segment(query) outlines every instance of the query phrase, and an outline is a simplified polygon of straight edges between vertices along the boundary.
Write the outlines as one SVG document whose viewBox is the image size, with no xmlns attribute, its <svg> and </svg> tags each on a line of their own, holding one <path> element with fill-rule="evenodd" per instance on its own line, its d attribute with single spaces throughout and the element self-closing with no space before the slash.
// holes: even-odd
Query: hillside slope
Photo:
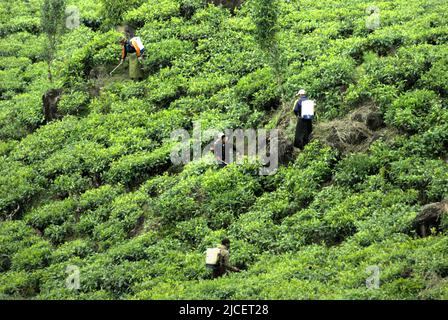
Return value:
<svg viewBox="0 0 448 320">
<path fill-rule="evenodd" d="M 2 0 L 0 10 L 0 289 L 1 298 L 70 299 L 448 299 L 448 219 L 446 213 L 425 237 L 419 236 L 414 221 L 423 206 L 448 198 L 448 2 L 440 0 L 388 0 L 374 3 L 380 15 L 380 25 L 373 30 L 366 27 L 368 0 L 279 1 L 279 38 L 285 96 L 281 95 L 274 72 L 253 37 L 255 26 L 250 16 L 254 0 L 245 1 L 241 8 L 233 12 L 198 0 L 131 1 L 122 17 L 146 43 L 143 81 L 129 80 L 127 62 L 112 76 L 108 76 L 120 57 L 119 34 L 101 8 L 101 2 L 90 0 L 72 0 L 68 2 L 80 9 L 81 25 L 62 35 L 54 68 L 55 83 L 48 82 L 40 22 L 40 0 L 12 5 L 10 1 Z M 313 141 L 301 152 L 294 152 L 273 176 L 261 176 L 257 164 L 232 164 L 223 169 L 204 161 L 195 161 L 183 166 L 173 166 L 170 160 L 172 130 L 183 128 L 192 131 L 194 121 L 203 128 L 281 128 L 284 145 L 291 142 L 291 115 L 287 112 L 296 91 L 303 86 L 316 101 L 319 116 Z M 385 122 L 372 139 L 352 148 L 337 148 L 327 137 L 324 129 L 346 130 L 354 119 L 347 116 L 371 105 Z M 231 262 L 245 271 L 212 280 L 204 264 L 204 250 L 217 244 L 224 236 L 232 240 Z M 44 121 L 41 96 L 50 88 L 63 88 L 56 121 Z M 66 286 L 69 265 L 79 268 L 80 288 L 74 291 Z M 379 289 L 367 288 L 366 281 L 375 267 L 380 273 Z M 344 143 L 354 143 L 352 138 L 344 138 Z"/>
</svg>

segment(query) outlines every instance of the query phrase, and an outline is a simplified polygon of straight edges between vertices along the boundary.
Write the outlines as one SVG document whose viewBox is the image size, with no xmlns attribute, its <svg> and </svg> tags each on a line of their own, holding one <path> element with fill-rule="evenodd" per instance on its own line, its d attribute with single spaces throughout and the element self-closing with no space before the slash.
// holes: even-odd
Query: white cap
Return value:
<svg viewBox="0 0 448 320">
<path fill-rule="evenodd" d="M 306 94 L 306 91 L 304 89 L 300 89 L 297 94 L 297 95 L 301 95 L 304 94 L 302 95 Z"/>
</svg>

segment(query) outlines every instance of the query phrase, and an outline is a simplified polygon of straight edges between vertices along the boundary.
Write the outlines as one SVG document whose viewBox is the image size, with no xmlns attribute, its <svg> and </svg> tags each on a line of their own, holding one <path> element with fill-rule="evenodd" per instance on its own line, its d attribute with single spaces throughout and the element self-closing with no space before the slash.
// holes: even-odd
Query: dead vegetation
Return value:
<svg viewBox="0 0 448 320">
<path fill-rule="evenodd" d="M 313 130 L 313 139 L 317 139 L 337 149 L 344 154 L 363 151 L 367 150 L 371 143 L 380 137 L 385 136 L 386 130 L 382 116 L 376 106 L 369 104 L 357 109 L 343 118 L 316 124 Z"/>
</svg>

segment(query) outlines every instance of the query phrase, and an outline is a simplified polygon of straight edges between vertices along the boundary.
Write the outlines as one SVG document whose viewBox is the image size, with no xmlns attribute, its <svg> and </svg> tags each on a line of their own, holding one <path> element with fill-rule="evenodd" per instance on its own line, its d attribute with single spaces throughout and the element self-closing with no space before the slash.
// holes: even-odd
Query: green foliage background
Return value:
<svg viewBox="0 0 448 320">
<path fill-rule="evenodd" d="M 448 241 L 446 216 L 437 232 L 425 238 L 418 238 L 411 223 L 423 205 L 445 199 L 448 193 L 448 77 L 448 2 L 436 0 L 335 1 L 275 1 L 276 11 L 264 21 L 254 19 L 254 13 L 275 2 L 248 0 L 235 12 L 196 0 L 133 1 L 128 7 L 120 1 L 67 0 L 80 9 L 81 27 L 64 32 L 53 65 L 55 86 L 65 89 L 59 105 L 60 119 L 44 125 L 41 96 L 52 85 L 48 82 L 43 44 L 47 41 L 40 27 L 41 1 L 17 2 L 2 0 L 0 8 L 0 289 L 1 298 L 60 299 L 448 299 Z M 191 129 L 195 120 L 204 128 L 243 128 L 275 126 L 279 110 L 293 108 L 288 103 L 299 88 L 306 88 L 319 107 L 319 122 L 335 120 L 366 104 L 377 105 L 386 122 L 388 135 L 375 141 L 367 151 L 344 155 L 316 139 L 273 176 L 259 176 L 257 164 L 231 165 L 222 170 L 205 161 L 195 161 L 181 168 L 170 164 L 170 133 L 177 128 Z M 145 79 L 136 83 L 127 78 L 125 66 L 112 77 L 106 76 L 120 58 L 119 33 L 109 25 L 130 23 L 146 44 Z M 245 270 L 213 281 L 204 265 L 204 251 L 225 236 L 232 240 L 231 263 Z M 79 266 L 81 290 L 66 289 L 65 282 L 68 265 Z M 260 38 L 274 41 L 281 66 L 270 63 L 260 46 Z M 381 269 L 380 288 L 376 290 L 366 288 L 367 266 L 376 265 Z M 374 5 L 380 9 L 381 27 L 373 31 L 366 27 L 367 7 Z M 263 35 L 258 27 L 276 20 L 275 29 Z"/>
</svg>

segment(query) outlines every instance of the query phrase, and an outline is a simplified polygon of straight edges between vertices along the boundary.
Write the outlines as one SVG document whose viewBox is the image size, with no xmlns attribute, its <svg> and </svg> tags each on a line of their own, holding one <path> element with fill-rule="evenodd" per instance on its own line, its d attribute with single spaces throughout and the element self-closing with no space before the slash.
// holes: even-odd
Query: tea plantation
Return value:
<svg viewBox="0 0 448 320">
<path fill-rule="evenodd" d="M 0 16 L 0 299 L 448 299 L 448 210 L 422 235 L 414 222 L 424 206 L 448 200 L 448 2 L 443 0 L 320 0 L 247 0 L 234 9 L 201 0 L 141 0 L 121 1 L 67 0 L 66 5 L 79 10 L 79 26 L 66 27 L 57 38 L 49 80 L 47 38 L 41 23 L 43 0 L 15 1 L 1 0 Z M 204 159 L 183 165 L 174 165 L 169 157 L 175 143 L 169 138 L 173 130 L 182 128 L 192 132 L 194 122 L 203 129 L 279 128 L 282 159 L 275 175 L 259 175 L 260 163 L 231 164 L 224 168 Z M 317 117 L 312 141 L 301 152 L 292 148 L 295 120 L 292 110 L 296 92 L 303 87 L 316 102 Z M 141 81 L 130 79 L 128 70 L 131 57 L 111 75 L 121 56 L 120 26 L 131 26 L 145 44 Z M 231 240 L 230 263 L 243 270 L 214 280 L 205 266 L 205 250 L 218 244 L 225 236 Z M 62 89 L 54 119 L 45 118 L 42 96 L 50 89 Z M 364 129 L 354 115 L 366 109 L 375 111 L 381 121 L 377 127 Z M 79 290 L 66 285 L 72 266 L 79 268 Z M 379 286 L 368 286 L 372 267 L 379 271 Z"/>
</svg>

